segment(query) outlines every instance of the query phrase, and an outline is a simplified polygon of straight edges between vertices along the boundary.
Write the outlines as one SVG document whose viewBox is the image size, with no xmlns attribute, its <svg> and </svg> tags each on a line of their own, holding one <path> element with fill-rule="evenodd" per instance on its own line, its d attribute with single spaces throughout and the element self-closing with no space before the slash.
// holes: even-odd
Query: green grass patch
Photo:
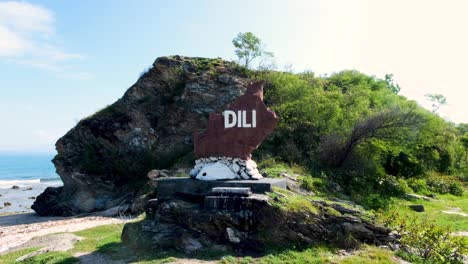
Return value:
<svg viewBox="0 0 468 264">
<path fill-rule="evenodd" d="M 74 233 L 78 236 L 83 237 L 82 241 L 77 242 L 71 252 L 91 252 L 99 250 L 100 252 L 105 253 L 113 257 L 119 257 L 119 253 L 122 247 L 120 243 L 121 241 L 120 237 L 123 229 L 123 224 L 113 224 L 111 225 L 105 225 L 92 228 L 76 232 Z"/>
<path fill-rule="evenodd" d="M 437 195 L 437 199 L 431 199 L 431 201 L 419 200 L 414 199 L 408 200 L 400 198 L 394 198 L 392 205 L 388 210 L 395 210 L 401 214 L 409 216 L 413 216 L 421 220 L 425 219 L 429 219 L 438 226 L 450 228 L 454 231 L 468 231 L 468 217 L 460 215 L 442 213 L 442 211 L 449 211 L 459 207 L 459 212 L 468 214 L 468 196 L 467 192 L 464 192 L 463 196 L 457 196 L 449 194 Z M 425 212 L 416 212 L 407 207 L 412 204 L 421 204 L 425 207 Z"/>
<path fill-rule="evenodd" d="M 272 205 L 284 211 L 291 212 L 309 212 L 315 214 L 319 214 L 319 209 L 316 208 L 308 197 L 298 194 L 294 193 L 290 191 L 275 187 L 274 186 L 273 192 L 267 193 L 271 199 L 270 201 Z"/>
<path fill-rule="evenodd" d="M 306 168 L 298 165 L 289 165 L 285 163 L 274 160 L 276 159 L 270 158 L 266 158 L 262 160 L 258 163 L 258 165 L 259 169 L 267 173 L 269 177 L 276 178 L 282 177 L 281 175 L 282 173 L 286 173 L 290 175 L 291 176 L 301 178 L 305 176 L 310 176 Z"/>
<path fill-rule="evenodd" d="M 27 248 L 25 249 L 24 249 L 12 252 L 5 254 L 0 255 L 0 264 L 4 264 L 15 263 L 15 260 L 20 257 L 27 254 L 37 250 L 37 248 Z"/>
<path fill-rule="evenodd" d="M 382 249 L 377 247 L 369 246 L 365 246 L 354 255 L 349 257 L 345 257 L 342 259 L 331 261 L 331 263 L 355 264 L 372 264 L 376 263 L 383 264 L 388 264 L 399 263 L 393 258 L 394 254 L 391 251 Z"/>
</svg>

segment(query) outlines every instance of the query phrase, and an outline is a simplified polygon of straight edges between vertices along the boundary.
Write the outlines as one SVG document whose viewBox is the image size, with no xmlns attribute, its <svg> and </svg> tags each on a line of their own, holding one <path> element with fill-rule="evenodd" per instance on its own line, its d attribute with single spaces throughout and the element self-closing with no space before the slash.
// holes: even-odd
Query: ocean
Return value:
<svg viewBox="0 0 468 264">
<path fill-rule="evenodd" d="M 10 187 L 14 185 L 22 186 L 40 183 L 54 182 L 60 181 L 59 176 L 55 173 L 55 168 L 51 161 L 55 154 L 51 153 L 47 154 L 42 153 L 36 154 L 0 153 L 0 188 L 5 187 Z"/>
</svg>

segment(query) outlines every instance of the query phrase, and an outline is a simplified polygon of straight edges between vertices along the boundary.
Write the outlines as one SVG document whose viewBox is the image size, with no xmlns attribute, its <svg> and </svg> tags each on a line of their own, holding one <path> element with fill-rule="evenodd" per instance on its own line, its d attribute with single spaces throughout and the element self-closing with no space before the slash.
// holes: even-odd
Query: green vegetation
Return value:
<svg viewBox="0 0 468 264">
<path fill-rule="evenodd" d="M 400 241 L 403 246 L 403 252 L 402 256 L 412 261 L 423 263 L 462 263 L 464 257 L 468 252 L 468 245 L 463 237 L 457 236 L 452 236 L 449 229 L 441 227 L 426 219 L 422 220 L 406 215 L 401 215 L 395 211 L 383 215 L 382 218 L 385 224 L 401 235 Z"/>
<path fill-rule="evenodd" d="M 314 207 L 312 203 L 311 204 L 311 199 L 306 196 L 300 195 L 287 190 L 282 189 L 278 188 L 274 188 L 274 191 L 267 194 L 270 196 L 272 205 L 273 205 L 282 210 L 288 212 L 299 212 L 299 211 L 312 213 L 313 214 L 318 214 L 318 209 Z"/>
<path fill-rule="evenodd" d="M 223 250 L 207 249 L 195 254 L 190 255 L 186 255 L 180 252 L 136 252 L 124 247 L 121 243 L 120 236 L 123 225 L 118 224 L 114 225 L 106 225 L 85 230 L 73 233 L 84 239 L 76 243 L 74 248 L 66 252 L 48 252 L 28 259 L 20 263 L 77 263 L 80 257 L 74 257 L 78 252 L 82 254 L 94 254 L 111 260 L 124 260 L 132 263 L 147 264 L 171 263 L 177 261 L 182 262 L 186 259 L 215 260 L 219 263 L 227 264 L 232 263 L 267 263 L 271 264 L 280 263 L 373 263 L 398 263 L 392 260 L 394 258 L 392 252 L 387 250 L 371 246 L 364 246 L 351 255 L 346 255 L 340 256 L 337 249 L 319 245 L 302 249 L 272 249 L 264 255 L 255 257 L 247 256 L 240 256 L 233 252 Z M 35 248 L 21 250 L 0 256 L 0 264 L 7 264 L 14 263 L 17 258 L 36 250 Z"/>
<path fill-rule="evenodd" d="M 265 50 L 264 45 L 260 39 L 251 32 L 247 32 L 243 33 L 239 33 L 232 41 L 235 48 L 235 53 L 238 58 L 239 63 L 244 67 L 248 69 L 251 65 L 252 61 L 258 58 L 262 58 L 261 67 L 262 68 L 266 67 L 265 61 L 273 57 L 273 53 L 269 52 Z"/>
<path fill-rule="evenodd" d="M 254 154 L 254 158 L 259 161 L 260 168 L 272 177 L 278 177 L 281 172 L 288 171 L 297 166 L 304 168 L 302 172 L 292 174 L 298 174 L 303 187 L 308 190 L 319 190 L 344 198 L 348 198 L 370 209 L 384 208 L 389 206 L 391 197 L 402 197 L 406 192 L 463 194 L 467 171 L 467 147 L 464 140 L 468 135 L 464 125 L 457 126 L 418 106 L 415 102 L 398 95 L 400 88 L 394 81 L 392 75 L 387 75 L 384 80 L 355 71 L 344 71 L 328 76 L 316 76 L 310 72 L 296 74 L 292 73 L 265 71 L 257 71 L 252 74 L 251 78 L 266 80 L 265 93 L 265 103 L 277 113 L 281 121 L 273 133 Z"/>
</svg>

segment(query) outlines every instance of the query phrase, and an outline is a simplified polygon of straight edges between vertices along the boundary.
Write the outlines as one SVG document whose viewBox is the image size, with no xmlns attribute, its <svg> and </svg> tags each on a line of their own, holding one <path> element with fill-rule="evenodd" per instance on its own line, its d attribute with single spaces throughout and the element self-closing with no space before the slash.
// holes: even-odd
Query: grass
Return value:
<svg viewBox="0 0 468 264">
<path fill-rule="evenodd" d="M 310 176 L 310 175 L 304 167 L 297 165 L 287 165 L 286 163 L 275 161 L 274 159 L 268 158 L 267 158 L 258 163 L 258 165 L 259 169 L 267 173 L 269 177 L 276 178 L 282 177 L 281 175 L 282 173 L 286 173 L 294 177 L 301 178 L 305 176 Z"/>
<path fill-rule="evenodd" d="M 384 264 L 399 263 L 395 258 L 393 252 L 379 248 L 371 246 L 366 246 L 354 255 L 343 259 L 336 262 L 331 260 L 331 263 L 356 264 L 372 264 L 377 263 Z"/>
<path fill-rule="evenodd" d="M 353 264 L 368 264 L 381 263 L 383 264 L 398 263 L 391 251 L 371 246 L 363 246 L 360 250 L 356 251 L 354 255 L 350 256 L 338 256 L 336 250 L 334 249 L 323 246 L 316 246 L 302 250 L 294 250 L 294 249 L 270 253 L 264 256 L 256 258 L 250 257 L 240 257 L 228 256 L 219 261 L 222 264 L 281 264 L 285 263 L 292 264 L 314 263 Z"/>
<path fill-rule="evenodd" d="M 466 191 L 462 196 L 456 196 L 449 194 L 437 195 L 437 199 L 433 199 L 430 201 L 415 199 L 408 200 L 400 198 L 394 198 L 393 203 L 389 210 L 395 210 L 404 215 L 414 216 L 420 219 L 428 219 L 432 221 L 438 226 L 451 228 L 454 231 L 468 231 L 468 217 L 460 215 L 443 213 L 440 211 L 447 211 L 453 208 L 460 208 L 462 213 L 468 213 L 468 195 Z M 412 204 L 421 204 L 425 207 L 425 212 L 415 212 L 407 206 Z"/>
<path fill-rule="evenodd" d="M 80 231 L 73 233 L 83 238 L 82 240 L 76 243 L 74 248 L 66 252 L 50 252 L 33 257 L 22 263 L 59 263 L 63 264 L 76 263 L 80 260 L 72 255 L 78 252 L 95 254 L 97 253 L 108 257 L 114 260 L 125 260 L 132 263 L 147 264 L 155 264 L 170 263 L 176 261 L 183 261 L 188 258 L 192 259 L 209 260 L 213 260 L 223 264 L 238 263 L 259 263 L 263 264 L 290 263 L 386 263 L 392 263 L 393 253 L 390 251 L 371 246 L 365 246 L 353 256 L 338 256 L 336 249 L 320 245 L 302 249 L 273 250 L 262 256 L 239 256 L 234 252 L 220 250 L 208 249 L 193 255 L 185 255 L 180 252 L 134 252 L 127 248 L 121 243 L 120 236 L 123 227 L 122 223 L 121 224 L 106 225 Z M 14 263 L 17 258 L 36 250 L 35 248 L 28 248 L 0 256 L 0 264 L 7 264 Z"/>
<path fill-rule="evenodd" d="M 275 206 L 280 209 L 289 212 L 309 212 L 313 214 L 318 214 L 319 210 L 314 206 L 309 198 L 305 196 L 293 193 L 293 192 L 275 187 L 274 187 L 272 192 L 268 193 L 269 197 L 272 198 L 270 202 Z"/>
<path fill-rule="evenodd" d="M 26 249 L 22 249 L 17 251 L 2 255 L 0 255 L 0 264 L 16 263 L 15 262 L 15 260 L 20 257 L 27 254 L 37 250 L 37 248 L 28 248 Z"/>
</svg>

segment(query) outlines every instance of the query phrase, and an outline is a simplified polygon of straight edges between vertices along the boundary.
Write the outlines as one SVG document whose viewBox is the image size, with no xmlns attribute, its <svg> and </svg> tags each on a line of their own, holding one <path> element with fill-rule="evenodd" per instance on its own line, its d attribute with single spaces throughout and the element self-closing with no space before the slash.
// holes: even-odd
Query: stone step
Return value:
<svg viewBox="0 0 468 264">
<path fill-rule="evenodd" d="M 252 195 L 252 192 L 250 187 L 214 187 L 210 192 L 209 196 L 216 196 L 243 197 L 248 197 Z"/>
<path fill-rule="evenodd" d="M 224 196 L 205 196 L 203 204 L 203 208 L 206 210 L 228 211 L 233 212 L 250 211 L 251 204 L 253 199 L 256 198 L 248 197 Z"/>
<path fill-rule="evenodd" d="M 276 187 L 286 189 L 287 184 L 285 179 L 273 178 L 265 178 L 258 180 L 228 180 L 208 181 L 204 181 L 188 178 L 179 178 L 164 178 L 158 179 L 156 183 L 157 189 L 157 198 L 160 200 L 164 200 L 173 199 L 179 197 L 191 197 L 203 199 L 204 196 L 209 195 L 212 189 L 218 187 L 229 187 L 250 188 L 251 192 L 257 194 L 263 194 L 272 191 L 272 187 Z"/>
</svg>

